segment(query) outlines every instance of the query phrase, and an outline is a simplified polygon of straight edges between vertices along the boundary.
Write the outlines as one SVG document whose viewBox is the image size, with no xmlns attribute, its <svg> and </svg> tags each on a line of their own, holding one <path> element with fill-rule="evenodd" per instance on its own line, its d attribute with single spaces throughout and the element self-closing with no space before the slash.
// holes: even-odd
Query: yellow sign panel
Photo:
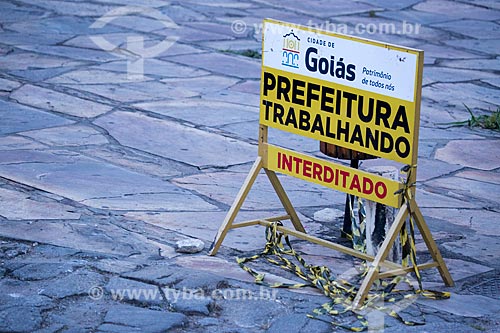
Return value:
<svg viewBox="0 0 500 333">
<path fill-rule="evenodd" d="M 263 50 L 260 110 L 260 124 L 276 128 L 293 133 L 406 164 L 415 164 L 417 156 L 420 97 L 423 58 L 423 51 L 406 48 L 328 32 L 278 21 L 265 20 L 263 31 Z"/>
<path fill-rule="evenodd" d="M 260 123 L 296 134 L 331 143 L 348 148 L 404 163 L 411 164 L 412 156 L 414 118 L 410 116 L 415 113 L 414 106 L 411 102 L 353 88 L 297 74 L 291 74 L 280 70 L 264 67 L 261 80 Z"/>
<path fill-rule="evenodd" d="M 376 175 L 340 165 L 336 163 L 326 161 L 269 144 L 267 147 L 267 156 L 265 168 L 324 186 L 386 205 L 399 208 L 401 204 L 401 196 L 393 194 L 402 187 L 402 183 Z"/>
</svg>

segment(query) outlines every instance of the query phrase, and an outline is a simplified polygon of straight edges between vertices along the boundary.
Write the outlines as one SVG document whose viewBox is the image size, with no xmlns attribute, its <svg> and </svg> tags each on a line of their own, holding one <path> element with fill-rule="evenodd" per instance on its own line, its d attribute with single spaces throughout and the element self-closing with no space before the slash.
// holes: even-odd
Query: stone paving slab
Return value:
<svg viewBox="0 0 500 333">
<path fill-rule="evenodd" d="M 58 43 L 62 43 L 69 38 L 72 37 L 68 35 L 52 34 L 41 35 L 34 32 L 24 33 L 8 31 L 2 31 L 2 34 L 0 36 L 0 40 L 4 45 L 15 46 L 19 46 L 26 45 L 26 41 L 29 40 L 34 43 L 42 45 L 52 45 Z M 41 54 L 40 56 L 42 59 L 43 57 Z M 27 67 L 30 64 L 26 64 Z"/>
<path fill-rule="evenodd" d="M 424 25 L 412 25 L 412 31 L 408 34 L 411 38 L 400 36 L 403 29 L 403 23 L 397 22 L 375 14 L 375 17 L 365 16 L 361 16 L 353 17 L 352 15 L 335 17 L 335 20 L 353 28 L 348 29 L 348 33 L 360 37 L 368 37 L 364 31 L 356 33 L 356 27 L 363 27 L 370 28 L 369 38 L 375 40 L 384 42 L 389 42 L 400 45 L 426 50 L 426 46 L 432 47 L 432 44 L 423 44 L 422 41 L 436 41 L 447 36 L 447 32 Z M 375 30 L 374 34 L 371 30 Z"/>
<path fill-rule="evenodd" d="M 461 18 L 467 19 L 468 18 L 472 18 L 494 20 L 499 18 L 497 11 L 491 11 L 486 8 L 475 6 L 469 5 L 471 4 L 457 3 L 449 0 L 445 0 L 431 1 L 430 0 L 421 2 L 413 7 L 415 9 L 420 11 L 433 13 L 440 14 L 446 17 L 450 18 L 450 16 L 456 19 Z M 449 6 L 453 6 L 454 10 L 450 13 Z"/>
<path fill-rule="evenodd" d="M 186 165 L 182 163 L 146 153 L 120 146 L 120 147 L 112 145 L 110 146 L 96 146 L 85 148 L 80 150 L 81 153 L 92 158 L 99 159 L 118 166 L 124 167 L 131 170 L 166 179 L 175 176 L 179 176 L 185 173 L 194 173 L 196 168 Z"/>
<path fill-rule="evenodd" d="M 457 69 L 440 67 L 428 67 L 423 69 L 425 70 L 424 77 L 425 82 L 423 84 L 427 84 L 439 82 L 463 82 L 477 80 L 482 79 L 495 78 L 498 76 L 494 74 L 486 72 L 481 72 L 470 70 Z"/>
<path fill-rule="evenodd" d="M 474 324 L 471 325 L 454 322 L 443 323 L 441 322 L 432 322 L 428 324 L 427 323 L 424 329 L 420 326 L 405 327 L 405 332 L 418 333 L 423 332 L 427 333 L 434 332 L 441 332 L 446 333 L 463 332 L 478 333 L 484 331 L 484 327 L 480 325 L 475 326 Z M 385 332 L 390 333 L 396 333 L 401 332 L 401 328 L 397 325 L 389 328 L 385 328 Z M 427 315 L 426 318 L 432 318 L 431 316 Z"/>
<path fill-rule="evenodd" d="M 273 128 L 268 128 L 269 143 L 296 150 L 306 152 L 315 152 L 319 151 L 319 144 L 317 140 L 295 135 L 290 135 L 289 133 Z M 244 138 L 255 141 L 258 135 L 259 125 L 258 120 L 254 120 L 252 121 L 244 122 L 225 125 L 221 127 L 224 131 L 229 132 Z"/>
<path fill-rule="evenodd" d="M 104 314 L 107 309 L 103 306 L 91 301 L 84 301 L 82 302 L 68 302 L 48 315 L 47 320 L 53 324 L 48 327 L 43 326 L 35 332 L 42 333 L 54 332 L 58 330 L 65 330 L 70 331 L 79 329 L 87 331 L 95 330 L 96 327 L 102 319 L 102 314 Z M 70 323 L 78 323 L 78 325 L 71 325 Z M 78 326 L 78 328 L 72 328 Z"/>
<path fill-rule="evenodd" d="M 12 275 L 14 277 L 21 280 L 40 280 L 51 279 L 56 277 L 60 275 L 66 275 L 73 272 L 75 269 L 74 265 L 55 263 L 30 263 L 25 265 L 20 268 L 13 270 Z"/>
<path fill-rule="evenodd" d="M 464 260 L 456 259 L 450 259 L 446 258 L 445 260 L 451 275 L 456 282 L 460 281 L 471 277 L 477 275 L 493 271 L 494 270 L 490 267 L 476 263 L 468 262 Z M 429 282 L 443 282 L 436 268 L 431 270 L 427 270 L 422 273 L 425 277 L 425 280 Z"/>
<path fill-rule="evenodd" d="M 9 151 L 10 155 L 0 152 L 0 175 L 6 178 L 27 184 L 37 188 L 61 195 L 97 208 L 112 207 L 111 209 L 127 209 L 132 202 L 135 208 L 148 210 L 153 207 L 162 210 L 181 210 L 198 207 L 203 211 L 215 207 L 197 197 L 190 196 L 189 193 L 171 184 L 152 177 L 133 172 L 74 153 L 66 151 L 48 151 L 40 152 L 36 155 L 18 152 L 15 155 L 18 161 L 4 160 L 4 156 L 14 156 L 15 151 Z M 166 200 L 170 203 L 165 205 L 162 200 Z"/>
<path fill-rule="evenodd" d="M 147 257 L 158 253 L 160 247 L 167 258 L 169 254 L 174 252 L 173 248 L 159 243 L 140 235 L 131 236 L 127 231 L 122 228 L 103 223 L 100 225 L 85 223 L 76 221 L 63 223 L 51 221 L 16 221 L 18 222 L 4 223 L 0 224 L 0 236 L 15 239 L 21 238 L 28 241 L 54 245 L 60 247 L 75 248 L 81 251 L 86 251 L 105 254 L 130 256 L 134 255 L 138 256 Z M 58 238 L 53 236 L 58 234 Z M 89 241 L 87 238 L 93 238 Z"/>
<path fill-rule="evenodd" d="M 25 131 L 55 126 L 65 125 L 73 123 L 73 122 L 62 117 L 33 108 L 13 103 L 0 100 L 0 116 L 3 120 L 0 124 L 0 134 L 8 134 Z"/>
<path fill-rule="evenodd" d="M 434 13 L 422 11 L 415 10 L 412 8 L 408 8 L 403 10 L 398 10 L 384 11 L 376 14 L 377 15 L 395 20 L 402 21 L 406 21 L 421 24 L 426 26 L 433 23 L 437 23 L 449 20 L 449 16 L 438 13 Z M 396 9 L 402 9 L 401 7 Z"/>
<path fill-rule="evenodd" d="M 496 219 L 496 212 L 483 209 L 478 210 L 464 209 L 445 209 L 423 208 L 422 211 L 425 216 L 432 216 L 432 217 L 447 221 L 456 225 L 467 227 L 481 235 L 500 236 L 500 231 L 490 222 Z"/>
<path fill-rule="evenodd" d="M 99 34 L 97 30 L 96 33 L 88 35 L 79 35 L 64 41 L 63 45 L 66 46 L 76 47 L 88 49 L 111 51 L 117 46 L 127 42 L 127 38 L 131 34 L 128 32 L 106 33 L 100 33 Z M 102 44 L 94 42 L 96 38 L 100 39 L 102 38 L 108 41 L 110 45 L 102 43 Z M 148 36 L 150 37 L 145 37 L 143 42 L 147 42 L 155 39 L 155 36 Z"/>
<path fill-rule="evenodd" d="M 91 198 L 80 201 L 81 203 L 98 208 L 115 210 L 128 211 L 183 211 L 187 210 L 198 211 L 217 210 L 216 206 L 209 204 L 198 198 L 190 197 L 184 191 L 184 195 L 188 198 L 182 198 L 182 192 L 175 188 L 168 186 L 160 193 L 149 193 L 125 194 L 117 197 L 97 198 Z"/>
<path fill-rule="evenodd" d="M 213 93 L 202 96 L 202 99 L 207 100 L 221 101 L 225 102 L 234 103 L 255 107 L 259 102 L 259 96 L 255 94 L 251 93 L 235 91 L 232 89 L 226 89 L 226 90 Z"/>
<path fill-rule="evenodd" d="M 461 50 L 457 50 L 456 48 L 441 46 L 441 47 L 428 43 L 430 44 L 422 44 L 418 46 L 418 48 L 424 50 L 424 57 L 428 58 L 439 59 L 439 61 L 450 59 L 476 59 L 481 58 L 477 54 L 466 51 Z"/>
<path fill-rule="evenodd" d="M 489 265 L 497 267 L 500 262 L 497 249 L 499 248 L 500 242 L 498 238 L 488 235 L 476 235 L 467 238 L 443 243 L 443 247 L 448 250 L 470 258 L 473 258 Z"/>
<path fill-rule="evenodd" d="M 152 332 L 163 332 L 183 325 L 186 321 L 186 316 L 178 313 L 169 313 L 169 312 L 144 309 L 132 306 L 118 304 L 110 308 L 106 314 L 103 324 L 98 328 L 98 332 L 118 332 L 131 331 Z"/>
<path fill-rule="evenodd" d="M 416 197 L 420 208 L 478 208 L 482 205 L 469 201 L 465 200 L 463 196 L 450 196 L 449 193 L 442 194 L 438 194 L 431 192 L 425 190 L 421 188 L 417 188 L 417 192 Z"/>
<path fill-rule="evenodd" d="M 482 170 L 492 170 L 500 167 L 500 151 L 499 140 L 483 140 L 479 141 L 475 140 L 454 140 L 449 142 L 446 146 L 436 151 L 436 158 L 447 162 L 457 164 Z M 463 154 L 464 150 L 468 152 L 468 154 Z"/>
<path fill-rule="evenodd" d="M 256 108 L 238 104 L 223 102 L 186 99 L 184 100 L 170 100 L 142 103 L 134 104 L 135 107 L 174 118 L 190 122 L 199 126 L 206 126 L 217 127 L 233 123 L 238 123 L 243 121 L 256 119 L 258 116 Z"/>
<path fill-rule="evenodd" d="M 134 113 L 117 112 L 97 119 L 95 123 L 109 131 L 111 135 L 123 145 L 135 148 L 199 167 L 208 166 L 219 166 L 244 163 L 251 161 L 256 154 L 256 148 L 246 143 L 233 139 L 209 133 L 193 128 L 182 126 L 175 122 L 157 119 Z M 136 133 L 135 137 L 128 136 L 131 130 Z"/>
<path fill-rule="evenodd" d="M 39 292 L 39 294 L 53 298 L 64 298 L 72 296 L 84 295 L 88 294 L 89 289 L 93 286 L 103 284 L 103 278 L 100 274 L 83 270 L 79 270 L 75 272 L 65 276 L 62 278 L 55 281 Z"/>
<path fill-rule="evenodd" d="M 472 141 L 484 139 L 484 136 L 481 136 L 481 134 L 486 134 L 476 131 L 470 131 L 464 132 L 458 129 L 451 127 L 448 128 L 446 125 L 441 125 L 442 127 L 429 126 L 421 127 L 420 131 L 419 131 L 423 138 L 420 140 L 424 141 L 439 142 L 439 141 L 446 142 L 454 142 L 451 140 L 457 140 L 457 142 L 463 142 L 464 144 L 468 144 L 468 140 Z M 459 121 L 467 117 L 464 112 L 464 117 L 460 116 L 462 112 L 457 112 L 453 115 L 459 119 L 453 118 L 454 121 Z M 451 164 L 449 160 L 444 160 Z M 462 141 L 460 140 L 465 139 Z"/>
<path fill-rule="evenodd" d="M 453 293 L 449 300 L 445 300 L 438 302 L 433 302 L 430 300 L 421 299 L 419 303 L 433 308 L 439 311 L 443 311 L 457 315 L 467 317 L 497 316 L 500 311 L 500 306 L 498 303 L 492 302 L 491 298 L 479 295 L 461 295 Z"/>
<path fill-rule="evenodd" d="M 71 85 L 78 85 L 85 84 L 83 85 L 98 84 L 117 84 L 130 83 L 131 80 L 123 73 L 117 73 L 113 71 L 106 70 L 100 69 L 89 69 L 84 70 L 79 70 L 68 72 L 53 78 L 46 80 L 46 82 L 51 83 Z M 136 81 L 142 82 L 147 81 L 152 81 L 153 79 L 147 76 L 143 76 L 143 77 Z M 106 63 L 109 67 L 117 63 L 116 61 Z"/>
<path fill-rule="evenodd" d="M 492 79 L 482 80 L 485 82 L 489 84 L 493 87 L 500 87 L 500 78 L 494 78 L 496 79 Z"/>
<path fill-rule="evenodd" d="M 94 17 L 103 15 L 117 6 L 105 5 L 100 4 L 100 5 L 89 3 L 80 4 L 62 1 L 52 1 L 42 0 L 38 1 L 28 0 L 23 0 L 24 3 L 28 3 L 34 5 L 39 8 L 47 9 L 63 15 L 73 15 L 76 11 L 80 17 L 89 16 Z"/>
<path fill-rule="evenodd" d="M 245 80 L 244 82 L 240 82 L 233 86 L 229 88 L 229 90 L 258 95 L 260 95 L 260 82 L 255 80 Z"/>
<path fill-rule="evenodd" d="M 166 61 L 155 59 L 145 59 L 143 67 L 141 68 L 142 73 L 128 66 L 128 61 L 117 61 L 109 62 L 92 67 L 99 70 L 114 71 L 124 73 L 122 76 L 125 80 L 126 83 L 131 79 L 126 77 L 126 73 L 141 74 L 148 76 L 155 76 L 163 78 L 173 77 L 177 78 L 194 77 L 198 77 L 208 75 L 209 72 L 202 70 L 176 64 Z M 112 77 L 111 73 L 106 72 L 104 76 L 103 83 L 109 83 L 110 81 L 104 80 L 108 77 Z M 91 77 L 94 75 L 90 74 L 85 83 L 90 83 Z M 81 76 L 79 80 L 83 79 Z M 169 50 L 165 51 L 169 53 Z M 69 77 L 64 78 L 68 79 Z"/>
<path fill-rule="evenodd" d="M 67 67 L 79 65 L 83 63 L 80 61 L 67 59 L 46 55 L 42 55 L 31 52 L 14 52 L 6 55 L 2 57 L 2 62 L 0 62 L 0 68 L 8 70 L 10 72 L 14 70 L 22 70 L 31 69 L 35 63 L 37 68 L 52 68 Z"/>
<path fill-rule="evenodd" d="M 230 30 L 228 29 L 227 34 L 223 34 L 215 33 L 205 30 L 201 30 L 195 29 L 185 26 L 182 30 L 164 28 L 159 30 L 155 30 L 154 33 L 160 35 L 167 37 L 165 38 L 172 37 L 178 38 L 185 42 L 197 44 L 195 43 L 208 40 L 226 40 L 233 39 L 230 35 Z"/>
<path fill-rule="evenodd" d="M 447 190 L 449 194 L 453 194 L 464 197 L 464 200 L 468 200 L 465 198 L 475 198 L 487 203 L 488 201 L 492 205 L 496 205 L 499 194 L 500 196 L 499 186 L 494 184 L 465 179 L 458 177 L 449 177 L 433 180 L 427 183 L 436 188 L 442 188 Z"/>
<path fill-rule="evenodd" d="M 35 31 L 43 31 L 48 34 L 55 35 L 61 35 L 59 34 L 70 36 L 93 33 L 94 29 L 90 27 L 94 23 L 95 19 L 91 18 L 76 17 L 72 15 L 67 15 L 65 16 L 56 16 L 38 19 L 39 20 L 19 21 L 6 25 L 5 28 L 22 33 L 26 33 L 29 34 Z M 100 33 L 122 32 L 124 30 L 115 26 L 107 25 L 99 30 Z"/>
<path fill-rule="evenodd" d="M 452 32 L 464 35 L 470 37 L 480 39 L 498 39 L 500 36 L 500 27 L 496 24 L 492 22 L 488 22 L 482 21 L 486 18 L 484 16 L 477 20 L 465 20 L 442 23 L 434 24 L 431 26 L 439 27 Z M 496 19 L 500 19 L 500 15 L 496 15 Z M 472 18 L 473 16 L 469 14 L 468 18 Z M 488 34 L 484 34 L 484 31 L 488 31 Z"/>
<path fill-rule="evenodd" d="M 150 82 L 136 82 L 128 83 L 123 85 L 107 84 L 67 84 L 66 86 L 107 98 L 112 101 L 119 102 L 123 102 L 124 104 L 138 102 L 156 100 L 160 100 L 166 98 L 180 97 L 185 98 L 199 96 L 195 91 L 176 89 L 157 81 Z"/>
<path fill-rule="evenodd" d="M 40 143 L 35 142 L 27 138 L 15 135 L 10 135 L 8 136 L 4 136 L 0 138 L 0 150 L 3 151 L 9 150 L 36 149 L 45 148 L 46 146 Z"/>
<path fill-rule="evenodd" d="M 67 72 L 76 68 L 74 67 L 58 67 L 54 68 L 43 68 L 37 69 L 15 70 L 10 72 L 10 74 L 22 80 L 28 80 L 33 83 L 39 83 L 51 78 Z"/>
<path fill-rule="evenodd" d="M 421 127 L 420 131 L 426 133 L 418 136 L 420 136 L 419 143 L 423 141 L 432 141 L 434 144 L 439 138 L 434 131 L 434 130 L 445 136 L 449 136 L 453 128 L 452 126 L 446 125 L 440 125 L 442 124 L 446 124 L 460 120 L 466 116 L 465 113 L 455 114 L 457 107 L 448 105 L 443 105 L 430 99 L 424 98 L 421 102 L 421 116 L 420 114 Z M 426 135 L 431 135 L 434 137 L 428 140 Z M 441 131 L 444 127 L 445 131 Z M 461 134 L 465 135 L 467 134 L 463 133 Z"/>
<path fill-rule="evenodd" d="M 11 295 L 2 295 L 2 313 L 0 323 L 0 330 L 11 330 L 21 332 L 28 332 L 37 329 L 42 322 L 42 311 L 50 309 L 53 307 L 49 298 L 44 296 L 36 295 L 30 295 L 29 297 L 22 295 L 13 294 Z"/>
<path fill-rule="evenodd" d="M 87 100 L 65 94 L 48 89 L 31 85 L 24 85 L 9 96 L 20 103 L 41 109 L 44 109 L 81 117 L 94 117 L 107 112 L 111 110 L 111 107 L 100 104 Z"/>
<path fill-rule="evenodd" d="M 454 84 L 444 83 L 438 83 L 440 84 L 435 84 L 430 87 L 424 87 L 423 90 L 427 97 L 436 101 L 446 101 L 448 104 L 456 107 L 462 109 L 464 103 L 470 108 L 474 109 L 477 108 L 494 110 L 496 105 L 500 104 L 500 97 L 497 95 L 495 90 L 469 83 L 458 83 Z M 459 96 L 463 91 L 467 91 L 469 98 L 464 102 Z"/>
<path fill-rule="evenodd" d="M 82 61 L 110 61 L 115 60 L 123 56 L 118 53 L 112 53 L 106 52 L 102 50 L 97 50 L 83 49 L 74 47 L 64 46 L 42 45 L 28 45 L 22 45 L 16 46 L 23 50 L 49 55 L 65 58 L 70 58 Z"/>
<path fill-rule="evenodd" d="M 3 2 L 1 5 L 2 11 L 5 15 L 2 22 L 16 22 L 17 19 L 30 20 L 34 19 L 41 18 L 47 15 L 46 12 L 36 8 L 23 8 L 22 6 L 7 2 Z"/>
<path fill-rule="evenodd" d="M 498 71 L 500 68 L 500 62 L 498 56 L 497 58 L 487 59 L 460 60 L 445 60 L 440 64 L 445 67 L 449 67 L 469 69 L 473 69 L 481 71 Z"/>
<path fill-rule="evenodd" d="M 296 2 L 283 4 L 280 0 L 257 0 L 261 3 L 270 4 L 277 7 L 282 6 L 286 9 L 312 15 L 323 17 L 328 14 L 324 12 L 324 6 L 326 2 L 325 0 L 316 2 L 312 4 L 308 3 L 302 3 Z M 348 14 L 353 14 L 377 9 L 377 7 L 366 4 L 360 3 L 337 3 L 333 4 L 329 4 L 330 10 L 337 15 Z"/>
<path fill-rule="evenodd" d="M 79 125 L 69 125 L 71 126 L 56 127 L 45 129 L 23 132 L 19 133 L 19 134 L 50 146 L 75 146 L 98 145 L 108 144 L 108 140 L 101 134 L 98 131 L 91 127 Z"/>
<path fill-rule="evenodd" d="M 478 51 L 493 55 L 500 53 L 499 39 L 476 40 L 466 39 L 458 39 L 456 40 L 450 40 L 446 41 L 446 44 L 451 46 L 458 47 L 465 49 L 473 50 L 477 52 Z"/>
<path fill-rule="evenodd" d="M 480 181 L 495 184 L 500 185 L 500 174 L 496 173 L 491 174 L 486 171 L 480 170 L 467 170 L 457 173 L 456 175 L 463 178 Z"/>
<path fill-rule="evenodd" d="M 0 91 L 10 92 L 16 88 L 18 88 L 21 84 L 18 82 L 1 78 L 0 79 Z"/>
<path fill-rule="evenodd" d="M 179 56 L 169 57 L 169 60 L 179 63 L 197 68 L 200 68 L 208 71 L 239 78 L 260 78 L 260 62 L 245 59 L 247 58 L 217 53 L 211 53 L 209 54 L 203 54 L 203 56 L 197 55 L 188 55 L 180 57 Z"/>
<path fill-rule="evenodd" d="M 196 78 L 172 78 L 162 79 L 161 82 L 169 86 L 182 91 L 189 89 L 196 92 L 200 95 L 202 95 L 215 92 L 222 91 L 232 86 L 238 82 L 238 80 L 216 75 L 209 75 Z M 195 85 L 194 83 L 198 83 Z"/>
<path fill-rule="evenodd" d="M 74 207 L 51 201 L 37 201 L 31 198 L 30 194 L 9 190 L 4 188 L 0 188 L 0 196 L 2 203 L 0 207 L 0 215 L 9 220 L 36 220 L 59 219 L 79 219 L 81 215 L 74 211 Z"/>
</svg>

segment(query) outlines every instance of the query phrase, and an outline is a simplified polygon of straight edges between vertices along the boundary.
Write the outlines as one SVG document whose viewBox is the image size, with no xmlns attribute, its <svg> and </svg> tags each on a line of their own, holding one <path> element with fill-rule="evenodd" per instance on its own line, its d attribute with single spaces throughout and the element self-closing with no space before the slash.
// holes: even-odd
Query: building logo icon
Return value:
<svg viewBox="0 0 500 333">
<path fill-rule="evenodd" d="M 300 40 L 298 36 L 294 34 L 292 29 L 291 32 L 283 36 L 282 61 L 282 65 L 295 68 L 299 68 L 300 48 Z"/>
</svg>

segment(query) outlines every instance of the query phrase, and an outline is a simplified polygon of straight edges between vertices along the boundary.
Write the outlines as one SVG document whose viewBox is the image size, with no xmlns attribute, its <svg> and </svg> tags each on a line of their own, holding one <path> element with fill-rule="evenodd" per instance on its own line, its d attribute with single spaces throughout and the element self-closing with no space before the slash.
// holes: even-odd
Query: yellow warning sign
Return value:
<svg viewBox="0 0 500 333">
<path fill-rule="evenodd" d="M 420 98 L 423 51 L 416 50 L 360 39 L 265 19 L 263 33 L 263 59 L 261 81 L 260 112 L 260 124 L 268 126 L 361 152 L 407 164 L 414 164 L 417 156 Z"/>
<path fill-rule="evenodd" d="M 366 172 L 343 166 L 343 165 L 316 158 L 272 145 L 267 145 L 267 165 L 263 166 L 270 170 L 289 175 L 306 181 L 311 182 L 373 201 L 394 207 L 399 208 L 401 204 L 401 196 L 395 194 L 403 185 L 399 182 Z"/>
</svg>

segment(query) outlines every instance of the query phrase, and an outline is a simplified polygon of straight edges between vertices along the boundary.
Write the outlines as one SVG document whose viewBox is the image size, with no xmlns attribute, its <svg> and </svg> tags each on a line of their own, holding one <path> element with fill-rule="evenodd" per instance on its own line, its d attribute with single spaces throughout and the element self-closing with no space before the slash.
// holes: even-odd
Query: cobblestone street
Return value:
<svg viewBox="0 0 500 333">
<path fill-rule="evenodd" d="M 385 327 L 369 327 L 372 332 L 500 332 L 500 131 L 452 124 L 472 119 L 468 109 L 477 117 L 500 112 L 500 2 L 494 0 L 310 1 L 251 0 L 247 1 L 223 0 L 1 0 L 0 14 L 0 332 L 348 332 L 325 322 L 305 316 L 329 300 L 316 289 L 273 289 L 255 284 L 252 276 L 237 266 L 236 256 L 249 256 L 262 250 L 266 242 L 262 226 L 231 230 L 216 257 L 206 255 L 215 236 L 256 157 L 259 121 L 262 19 L 271 18 L 423 50 L 425 54 L 420 129 L 417 200 L 455 282 L 454 287 L 445 287 L 436 268 L 423 271 L 424 288 L 452 292 L 449 300 L 419 299 L 400 314 L 426 325 L 409 327 L 389 316 L 381 317 Z M 343 220 L 345 194 L 294 178 L 279 176 L 308 234 L 338 242 Z M 260 175 L 236 219 L 240 221 L 285 213 L 282 206 L 264 174 Z M 308 262 L 327 266 L 341 276 L 360 263 L 352 257 L 296 239 L 292 243 Z M 271 142 L 322 158 L 318 141 L 270 128 Z M 204 241 L 205 249 L 196 255 L 176 252 L 176 242 L 192 238 Z M 273 281 L 288 281 L 294 277 L 262 262 L 255 265 Z M 361 170 L 376 166 L 396 166 L 395 162 L 379 159 L 362 162 Z M 424 262 L 431 258 L 421 237 L 417 236 L 418 259 Z"/>
</svg>

